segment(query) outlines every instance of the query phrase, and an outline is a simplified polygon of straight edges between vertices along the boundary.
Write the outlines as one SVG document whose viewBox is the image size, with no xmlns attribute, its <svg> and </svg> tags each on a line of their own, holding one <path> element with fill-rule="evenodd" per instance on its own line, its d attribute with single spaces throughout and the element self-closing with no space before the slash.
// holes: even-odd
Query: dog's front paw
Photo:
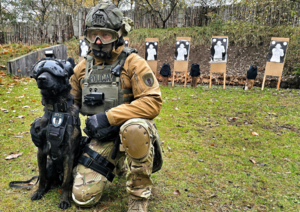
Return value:
<svg viewBox="0 0 300 212">
<path fill-rule="evenodd" d="M 71 206 L 70 202 L 67 200 L 61 200 L 59 204 L 58 203 L 58 207 L 65 210 L 66 209 Z"/>
<path fill-rule="evenodd" d="M 37 190 L 31 197 L 31 199 L 32 201 L 41 199 L 44 193 L 45 192 L 41 192 Z"/>
</svg>

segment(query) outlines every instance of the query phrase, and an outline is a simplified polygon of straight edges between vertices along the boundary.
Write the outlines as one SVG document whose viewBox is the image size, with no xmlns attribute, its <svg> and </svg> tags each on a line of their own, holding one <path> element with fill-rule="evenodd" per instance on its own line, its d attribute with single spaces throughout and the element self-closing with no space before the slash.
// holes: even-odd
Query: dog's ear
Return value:
<svg viewBox="0 0 300 212">
<path fill-rule="evenodd" d="M 65 68 L 68 73 L 68 78 L 70 78 L 74 73 L 73 67 L 74 68 L 75 66 L 74 59 L 72 58 L 68 58 L 66 64 L 65 63 Z"/>
<path fill-rule="evenodd" d="M 70 57 L 66 60 L 72 65 L 72 69 L 73 68 L 76 66 L 73 58 Z"/>
</svg>

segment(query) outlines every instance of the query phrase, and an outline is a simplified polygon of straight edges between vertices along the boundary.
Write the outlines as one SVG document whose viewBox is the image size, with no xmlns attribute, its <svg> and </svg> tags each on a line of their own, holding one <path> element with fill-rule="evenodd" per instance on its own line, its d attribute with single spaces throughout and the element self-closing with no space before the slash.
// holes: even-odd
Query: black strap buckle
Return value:
<svg viewBox="0 0 300 212">
<path fill-rule="evenodd" d="M 88 159 L 84 165 L 89 168 L 92 164 L 93 162 L 94 161 L 90 158 L 88 158 Z"/>
</svg>

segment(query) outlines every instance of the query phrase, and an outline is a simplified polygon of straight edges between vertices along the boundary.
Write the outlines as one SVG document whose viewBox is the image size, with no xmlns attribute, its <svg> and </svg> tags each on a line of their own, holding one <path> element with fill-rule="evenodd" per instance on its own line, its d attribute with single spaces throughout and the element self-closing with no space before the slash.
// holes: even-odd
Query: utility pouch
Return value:
<svg viewBox="0 0 300 212">
<path fill-rule="evenodd" d="M 105 99 L 104 102 L 104 110 L 106 111 L 118 105 L 118 100 L 113 98 L 109 98 L 111 99 Z"/>
<path fill-rule="evenodd" d="M 105 96 L 104 93 L 101 93 L 93 92 L 84 96 L 84 101 L 83 103 L 89 106 L 97 106 L 103 104 L 104 96 Z"/>
</svg>

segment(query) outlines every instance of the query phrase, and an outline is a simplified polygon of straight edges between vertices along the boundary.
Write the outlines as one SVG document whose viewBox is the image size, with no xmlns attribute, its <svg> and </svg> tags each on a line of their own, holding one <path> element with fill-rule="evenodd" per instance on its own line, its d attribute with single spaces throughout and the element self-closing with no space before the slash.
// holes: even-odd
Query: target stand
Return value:
<svg viewBox="0 0 300 212">
<path fill-rule="evenodd" d="M 286 54 L 285 52 L 283 63 L 271 62 L 267 62 L 266 65 L 265 72 L 264 76 L 261 90 L 263 90 L 265 85 L 266 75 L 275 76 L 279 77 L 277 86 L 277 90 L 279 90 L 281 81 L 284 64 L 285 62 Z M 271 42 L 274 41 L 289 42 L 289 38 L 284 38 L 272 37 L 271 40 Z"/>
</svg>

